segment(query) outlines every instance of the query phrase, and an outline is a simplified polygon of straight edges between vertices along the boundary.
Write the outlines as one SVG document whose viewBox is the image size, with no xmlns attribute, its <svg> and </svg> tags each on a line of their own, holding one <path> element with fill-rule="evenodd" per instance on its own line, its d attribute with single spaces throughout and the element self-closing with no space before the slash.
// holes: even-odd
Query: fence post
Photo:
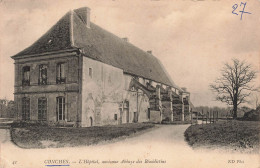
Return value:
<svg viewBox="0 0 260 168">
<path fill-rule="evenodd" d="M 210 123 L 211 125 L 211 109 L 209 112 L 209 117 Z"/>
<path fill-rule="evenodd" d="M 215 111 L 213 111 L 213 123 L 215 123 Z"/>
<path fill-rule="evenodd" d="M 207 123 L 208 116 L 208 112 L 207 110 L 206 117 L 206 125 Z"/>
</svg>

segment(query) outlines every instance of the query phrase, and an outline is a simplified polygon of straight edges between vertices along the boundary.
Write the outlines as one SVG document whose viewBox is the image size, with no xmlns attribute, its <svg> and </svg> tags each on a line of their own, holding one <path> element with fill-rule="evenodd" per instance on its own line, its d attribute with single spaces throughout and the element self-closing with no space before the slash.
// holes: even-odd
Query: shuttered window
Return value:
<svg viewBox="0 0 260 168">
<path fill-rule="evenodd" d="M 29 66 L 25 66 L 24 68 L 23 66 L 23 74 L 22 85 L 25 86 L 29 86 L 30 84 L 30 67 Z"/>
<path fill-rule="evenodd" d="M 57 78 L 56 79 L 56 83 L 59 84 L 66 83 L 65 70 L 65 63 L 58 63 L 57 66 L 57 70 L 56 71 L 57 75 L 56 73 Z"/>
<path fill-rule="evenodd" d="M 39 65 L 39 84 L 42 85 L 46 85 L 47 83 L 47 65 Z"/>
</svg>

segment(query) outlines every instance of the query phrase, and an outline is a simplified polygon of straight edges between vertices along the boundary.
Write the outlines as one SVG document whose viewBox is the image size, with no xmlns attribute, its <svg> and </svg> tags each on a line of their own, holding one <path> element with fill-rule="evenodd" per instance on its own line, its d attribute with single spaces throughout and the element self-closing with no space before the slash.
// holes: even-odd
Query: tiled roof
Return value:
<svg viewBox="0 0 260 168">
<path fill-rule="evenodd" d="M 121 69 L 126 73 L 128 73 L 139 76 L 159 82 L 179 89 L 178 85 L 175 85 L 158 59 L 152 55 L 142 50 L 130 43 L 126 41 L 103 29 L 95 24 L 91 22 L 90 29 L 86 27 L 83 21 L 79 16 L 79 9 L 69 12 L 58 21 L 51 29 L 32 45 L 14 56 L 13 57 L 14 59 L 22 57 L 28 55 L 35 55 L 48 52 L 64 50 L 71 49 L 81 49 L 82 54 L 85 56 Z"/>
<path fill-rule="evenodd" d="M 70 18 L 70 14 L 68 13 L 60 19 L 53 27 L 29 47 L 25 49 L 17 54 L 13 56 L 13 58 L 17 58 L 21 57 L 25 55 L 31 55 L 43 53 L 68 49 L 71 49 L 72 47 L 70 39 L 70 23 L 71 25 Z"/>
</svg>

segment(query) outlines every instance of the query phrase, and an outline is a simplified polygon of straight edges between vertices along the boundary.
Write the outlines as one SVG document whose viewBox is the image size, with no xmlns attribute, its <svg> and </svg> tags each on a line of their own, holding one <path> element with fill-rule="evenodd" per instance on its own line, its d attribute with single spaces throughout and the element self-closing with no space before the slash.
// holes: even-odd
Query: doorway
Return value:
<svg viewBox="0 0 260 168">
<path fill-rule="evenodd" d="M 90 118 L 90 125 L 92 128 L 93 124 L 93 120 L 91 116 Z"/>
<path fill-rule="evenodd" d="M 138 119 L 137 112 L 134 112 L 134 118 L 133 122 L 136 123 L 138 122 Z"/>
</svg>

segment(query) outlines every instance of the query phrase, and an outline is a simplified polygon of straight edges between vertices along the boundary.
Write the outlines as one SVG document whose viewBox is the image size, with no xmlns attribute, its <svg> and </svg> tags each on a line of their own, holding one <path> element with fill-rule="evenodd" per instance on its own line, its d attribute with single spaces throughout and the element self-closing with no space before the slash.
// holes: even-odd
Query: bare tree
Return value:
<svg viewBox="0 0 260 168">
<path fill-rule="evenodd" d="M 237 59 L 233 59 L 231 64 L 225 63 L 221 71 L 221 75 L 220 77 L 216 79 L 214 83 L 210 85 L 211 90 L 216 93 L 216 100 L 220 101 L 233 106 L 233 118 L 237 118 L 237 110 L 238 106 L 242 103 L 249 102 L 245 99 L 251 94 L 252 91 L 257 91 L 257 87 L 256 89 L 253 85 L 251 85 L 252 81 L 256 78 L 256 73 L 257 73 L 254 69 L 253 71 L 252 65 L 247 63 L 244 61 L 240 61 Z"/>
</svg>

